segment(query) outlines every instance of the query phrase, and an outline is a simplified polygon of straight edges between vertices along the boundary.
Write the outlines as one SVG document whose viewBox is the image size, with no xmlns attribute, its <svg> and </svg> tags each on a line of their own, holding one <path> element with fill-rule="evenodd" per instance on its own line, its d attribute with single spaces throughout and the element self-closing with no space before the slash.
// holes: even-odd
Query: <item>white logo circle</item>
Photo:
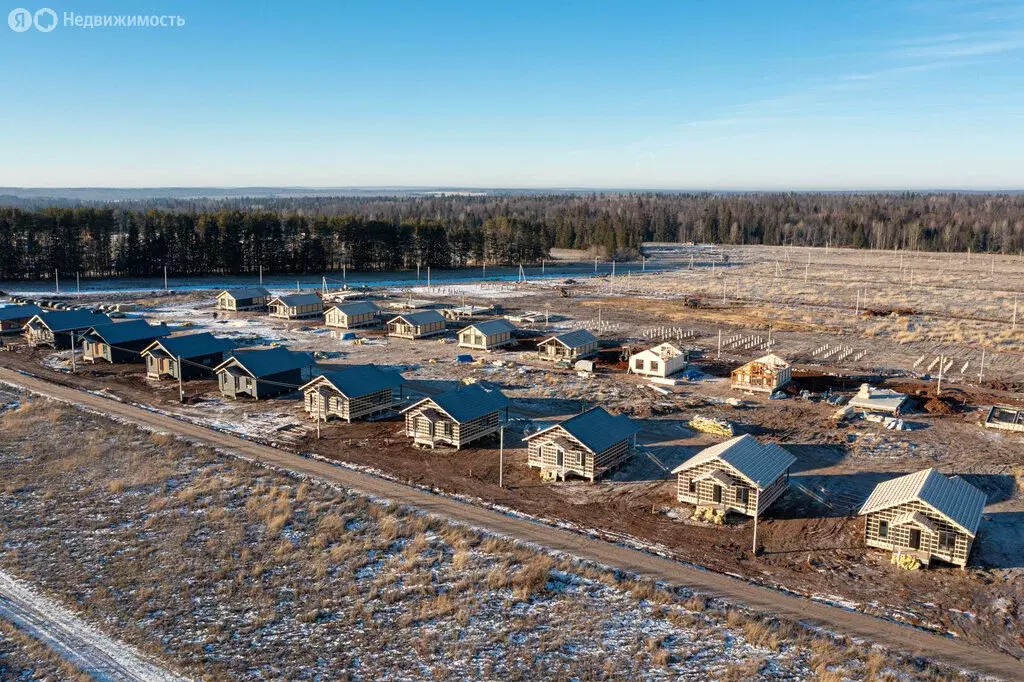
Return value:
<svg viewBox="0 0 1024 682">
<path fill-rule="evenodd" d="M 25 32 L 31 27 L 33 18 L 32 14 L 29 10 L 22 8 L 16 8 L 9 13 L 8 20 L 9 27 L 16 32 Z"/>
<path fill-rule="evenodd" d="M 35 13 L 34 18 L 34 23 L 37 30 L 46 33 L 53 31 L 57 24 L 57 16 L 53 9 L 47 8 L 42 8 Z"/>
</svg>

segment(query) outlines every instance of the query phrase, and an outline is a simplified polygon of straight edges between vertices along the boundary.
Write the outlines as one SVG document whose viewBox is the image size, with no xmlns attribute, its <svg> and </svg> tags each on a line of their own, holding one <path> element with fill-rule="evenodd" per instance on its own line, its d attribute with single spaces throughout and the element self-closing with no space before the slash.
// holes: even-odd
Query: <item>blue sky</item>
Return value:
<svg viewBox="0 0 1024 682">
<path fill-rule="evenodd" d="M 1024 188 L 1024 2 L 985 0 L 758 2 L 332 2 L 276 3 L 276 10 L 235 1 L 139 3 L 74 1 L 48 4 L 61 18 L 53 32 L 15 32 L 0 23 L 0 186 L 416 186 L 725 189 Z M 76 28 L 63 25 L 63 13 L 181 15 L 182 28 Z M 39 10 L 37 0 L 10 0 L 2 15 L 17 7 Z"/>
</svg>

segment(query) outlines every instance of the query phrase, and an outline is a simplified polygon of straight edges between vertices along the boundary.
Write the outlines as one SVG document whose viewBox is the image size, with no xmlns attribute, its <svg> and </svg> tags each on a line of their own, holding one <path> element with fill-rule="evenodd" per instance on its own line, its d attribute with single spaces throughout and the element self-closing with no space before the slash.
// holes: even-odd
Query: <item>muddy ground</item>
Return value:
<svg viewBox="0 0 1024 682">
<path fill-rule="evenodd" d="M 317 322 L 272 322 L 257 314 L 214 315 L 210 294 L 158 295 L 145 302 L 144 315 L 177 328 L 209 329 L 252 345 L 278 343 L 318 353 L 321 364 L 374 362 L 404 369 L 411 395 L 430 395 L 467 378 L 499 387 L 515 400 L 505 454 L 504 489 L 498 487 L 498 444 L 486 442 L 459 452 L 411 449 L 398 418 L 351 424 L 332 422 L 322 428 L 320 441 L 295 395 L 258 404 L 222 400 L 213 381 L 188 382 L 189 406 L 177 403 L 177 386 L 146 381 L 141 365 L 92 367 L 76 376 L 68 375 L 66 354 L 23 349 L 0 354 L 1 363 L 236 432 L 341 461 L 371 467 L 407 481 L 481 498 L 522 512 L 640 540 L 686 561 L 922 625 L 1024 657 L 1024 503 L 1019 490 L 1024 477 L 1024 435 L 981 428 L 985 408 L 995 402 L 1021 404 L 1013 345 L 1002 344 L 983 384 L 969 371 L 947 375 L 941 396 L 923 361 L 915 370 L 913 361 L 942 345 L 930 340 L 897 342 L 863 334 L 864 320 L 845 328 L 825 304 L 820 321 L 785 315 L 796 303 L 775 303 L 771 350 L 798 361 L 794 389 L 784 401 L 734 394 L 724 378 L 732 367 L 769 347 L 717 347 L 719 328 L 724 338 L 768 336 L 764 303 L 704 301 L 698 308 L 670 296 L 622 295 L 609 280 L 589 280 L 560 286 L 548 283 L 515 287 L 474 285 L 391 293 L 429 298 L 496 304 L 509 311 L 547 311 L 552 330 L 586 326 L 599 333 L 606 347 L 597 374 L 584 378 L 533 359 L 529 339 L 510 349 L 485 355 L 483 364 L 455 362 L 460 351 L 449 341 L 389 341 L 378 331 L 359 331 L 362 342 L 343 341 Z M 968 571 L 945 566 L 909 573 L 891 567 L 887 553 L 864 549 L 857 509 L 877 481 L 930 466 L 965 476 L 990 496 Z M 724 528 L 689 522 L 689 510 L 676 502 L 669 470 L 719 438 L 691 430 L 686 423 L 695 414 L 730 419 L 742 431 L 780 442 L 797 457 L 790 489 L 759 523 L 760 556 L 751 555 L 752 522 L 734 519 Z M 659 461 L 640 455 L 599 483 L 544 483 L 528 468 L 520 437 L 531 421 L 554 421 L 597 403 L 642 420 L 641 442 Z M 663 396 L 620 368 L 621 345 L 643 346 L 659 335 L 685 334 L 679 344 L 703 351 L 693 375 Z M 834 423 L 835 407 L 822 401 L 825 391 L 852 395 L 865 376 L 888 376 L 887 385 L 915 396 L 906 431 L 890 431 L 866 421 Z M 618 277 L 618 284 L 682 294 L 690 273 Z M 812 354 L 816 348 L 845 342 L 865 352 L 861 361 L 833 364 Z M 963 358 L 982 347 L 964 343 Z M 813 392 L 810 401 L 798 397 L 801 389 Z M 932 311 L 940 322 L 950 310 Z M 748 266 L 766 268 L 768 258 Z M 725 401 L 740 396 L 740 407 Z"/>
</svg>

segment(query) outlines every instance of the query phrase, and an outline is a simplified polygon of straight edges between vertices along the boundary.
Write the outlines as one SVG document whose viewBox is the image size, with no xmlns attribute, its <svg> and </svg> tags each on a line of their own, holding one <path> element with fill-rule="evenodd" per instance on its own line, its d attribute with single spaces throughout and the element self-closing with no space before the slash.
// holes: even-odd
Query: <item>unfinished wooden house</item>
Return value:
<svg viewBox="0 0 1024 682">
<path fill-rule="evenodd" d="M 387 322 L 388 336 L 398 338 L 413 340 L 433 336 L 444 333 L 446 329 L 446 322 L 444 316 L 436 310 L 423 310 L 418 312 L 404 313 L 393 318 Z"/>
<path fill-rule="evenodd" d="M 44 311 L 32 317 L 24 327 L 25 337 L 28 343 L 33 346 L 50 346 L 56 349 L 69 349 L 77 345 L 85 332 L 95 327 L 114 323 L 106 314 L 83 310 L 73 310 L 69 311 Z"/>
<path fill-rule="evenodd" d="M 542 476 L 547 479 L 564 480 L 570 474 L 584 478 L 592 482 L 628 459 L 634 453 L 635 436 L 639 431 L 639 426 L 625 415 L 612 415 L 601 407 L 596 407 L 524 438 L 528 446 L 528 466 L 540 469 Z"/>
<path fill-rule="evenodd" d="M 206 331 L 187 335 L 159 338 L 144 349 L 141 354 L 146 362 L 147 378 L 160 380 L 164 378 L 179 379 L 183 381 L 213 375 L 214 368 L 223 362 L 226 354 L 235 349 L 232 340 L 216 337 Z"/>
<path fill-rule="evenodd" d="M 327 308 L 324 314 L 326 326 L 334 328 L 349 329 L 377 325 L 380 308 L 373 301 L 358 301 L 334 305 Z"/>
<path fill-rule="evenodd" d="M 989 428 L 1019 432 L 1024 431 L 1024 410 L 1016 407 L 1004 405 L 994 405 L 987 411 L 984 423 L 984 427 Z"/>
<path fill-rule="evenodd" d="M 791 365 L 782 358 L 774 354 L 769 354 L 745 364 L 733 371 L 730 376 L 730 388 L 746 391 L 771 393 L 791 382 Z"/>
<path fill-rule="evenodd" d="M 460 387 L 432 397 L 424 398 L 403 410 L 406 424 L 406 435 L 412 438 L 415 444 L 435 448 L 438 444 L 453 446 L 457 449 L 482 438 L 498 432 L 507 417 L 508 400 L 499 390 L 486 390 L 477 384 Z"/>
<path fill-rule="evenodd" d="M 670 343 L 663 343 L 652 348 L 636 353 L 630 357 L 628 363 L 629 371 L 638 375 L 664 378 L 676 373 L 685 369 L 687 365 L 687 353 Z"/>
<path fill-rule="evenodd" d="M 870 412 L 888 414 L 895 416 L 904 412 L 909 400 L 908 396 L 889 389 L 872 387 L 867 383 L 863 383 L 860 387 L 858 393 L 850 400 L 849 405 L 853 408 Z"/>
<path fill-rule="evenodd" d="M 710 508 L 727 512 L 732 511 L 749 516 L 759 516 L 786 491 L 789 483 L 789 469 L 795 461 L 794 456 L 776 443 L 763 444 L 746 434 L 704 449 L 672 471 L 677 477 L 677 500 L 703 508 Z"/>
<path fill-rule="evenodd" d="M 479 350 L 492 350 L 514 342 L 511 335 L 517 328 L 505 319 L 492 320 L 474 323 L 458 331 L 458 347 Z"/>
<path fill-rule="evenodd" d="M 26 304 L 22 305 L 7 305 L 0 307 L 0 334 L 15 333 L 21 332 L 26 324 L 36 315 L 42 312 L 42 309 L 35 305 L 31 304 Z"/>
<path fill-rule="evenodd" d="M 271 298 L 268 304 L 269 316 L 274 318 L 290 320 L 317 317 L 323 316 L 324 308 L 322 299 L 318 293 L 298 293 Z"/>
<path fill-rule="evenodd" d="M 289 393 L 297 390 L 303 383 L 304 369 L 313 364 L 306 353 L 293 352 L 283 347 L 274 347 L 263 350 L 236 350 L 223 362 L 214 368 L 222 395 L 233 398 L 247 397 L 259 400 Z"/>
<path fill-rule="evenodd" d="M 860 510 L 860 515 L 866 517 L 865 538 L 868 546 L 914 557 L 926 566 L 936 559 L 962 567 L 966 566 L 987 499 L 985 494 L 963 479 L 956 476 L 949 478 L 930 468 L 878 484 Z"/>
<path fill-rule="evenodd" d="M 218 295 L 216 306 L 217 310 L 234 311 L 266 311 L 271 294 L 263 287 L 246 287 L 221 291 Z"/>
<path fill-rule="evenodd" d="M 544 339 L 537 344 L 538 354 L 539 359 L 557 362 L 574 362 L 579 359 L 595 354 L 598 348 L 598 339 L 591 333 L 585 329 L 581 329 L 556 335 Z"/>
<path fill-rule="evenodd" d="M 151 325 L 143 319 L 133 319 L 133 320 L 102 325 L 91 328 L 83 336 L 83 360 L 93 363 L 100 360 L 112 363 L 133 363 L 142 361 L 141 352 L 157 339 L 169 336 L 170 333 L 165 324 Z"/>
<path fill-rule="evenodd" d="M 401 387 L 404 381 L 400 373 L 382 369 L 374 365 L 353 365 L 317 376 L 301 388 L 304 394 L 304 408 L 311 418 L 326 421 L 333 417 L 348 421 L 373 415 L 391 409 L 401 395 Z"/>
</svg>

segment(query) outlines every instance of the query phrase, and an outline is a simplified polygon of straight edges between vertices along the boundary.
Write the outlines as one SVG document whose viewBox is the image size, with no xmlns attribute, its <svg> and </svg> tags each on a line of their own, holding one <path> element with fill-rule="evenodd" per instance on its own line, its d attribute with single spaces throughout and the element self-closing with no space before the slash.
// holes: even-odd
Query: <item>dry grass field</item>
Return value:
<svg viewBox="0 0 1024 682">
<path fill-rule="evenodd" d="M 43 643 L 29 636 L 7 621 L 0 619 L 0 680 L 58 680 L 70 682 L 87 682 L 93 678 L 62 659 Z"/>
<path fill-rule="evenodd" d="M 966 678 L 886 654 L 880 650 L 737 610 L 684 591 L 673 591 L 507 541 L 308 480 L 304 480 L 73 409 L 31 399 L 0 416 L 0 534 L 2 566 L 73 609 L 105 631 L 148 652 L 176 671 L 205 679 L 694 679 L 941 680 Z"/>
</svg>

